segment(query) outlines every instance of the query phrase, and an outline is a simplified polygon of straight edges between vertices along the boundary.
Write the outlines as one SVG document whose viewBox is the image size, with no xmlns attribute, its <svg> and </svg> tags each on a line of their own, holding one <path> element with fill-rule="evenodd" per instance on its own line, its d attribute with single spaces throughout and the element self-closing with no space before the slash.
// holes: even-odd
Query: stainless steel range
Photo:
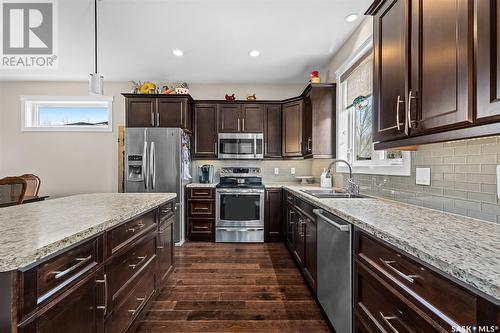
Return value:
<svg viewBox="0 0 500 333">
<path fill-rule="evenodd" d="M 264 187 L 262 183 L 261 169 L 252 167 L 248 168 L 232 167 L 223 167 L 220 173 L 220 182 L 216 187 L 216 242 L 264 242 Z"/>
</svg>

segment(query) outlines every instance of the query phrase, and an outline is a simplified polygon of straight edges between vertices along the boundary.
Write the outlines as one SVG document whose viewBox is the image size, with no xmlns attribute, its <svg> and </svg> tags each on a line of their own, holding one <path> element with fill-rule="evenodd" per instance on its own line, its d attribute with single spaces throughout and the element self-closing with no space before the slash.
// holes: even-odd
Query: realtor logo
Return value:
<svg viewBox="0 0 500 333">
<path fill-rule="evenodd" d="M 57 57 L 55 53 L 55 0 L 0 0 L 2 11 L 2 55 L 1 68 L 5 69 L 9 68 L 26 69 L 55 68 Z"/>
</svg>

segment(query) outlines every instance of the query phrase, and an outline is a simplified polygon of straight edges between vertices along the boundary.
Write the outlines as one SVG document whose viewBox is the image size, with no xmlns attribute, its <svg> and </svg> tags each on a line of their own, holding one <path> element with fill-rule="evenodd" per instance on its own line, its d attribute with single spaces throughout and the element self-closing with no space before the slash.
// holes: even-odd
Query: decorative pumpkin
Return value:
<svg viewBox="0 0 500 333">
<path fill-rule="evenodd" d="M 154 93 L 157 87 L 155 83 L 150 82 L 147 82 L 143 83 L 139 90 L 140 93 L 143 94 L 147 94 Z"/>
<path fill-rule="evenodd" d="M 310 83 L 319 83 L 321 82 L 318 71 L 312 71 L 310 74 Z"/>
</svg>

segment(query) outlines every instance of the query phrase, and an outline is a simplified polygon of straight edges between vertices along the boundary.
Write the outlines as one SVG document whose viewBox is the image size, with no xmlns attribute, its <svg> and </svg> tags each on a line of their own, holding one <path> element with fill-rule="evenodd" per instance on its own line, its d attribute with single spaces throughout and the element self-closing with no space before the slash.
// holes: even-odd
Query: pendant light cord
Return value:
<svg viewBox="0 0 500 333">
<path fill-rule="evenodd" d="M 97 75 L 98 71 L 98 22 L 97 24 L 98 17 L 97 0 L 95 0 L 94 17 L 94 37 L 95 57 L 95 72 Z"/>
</svg>

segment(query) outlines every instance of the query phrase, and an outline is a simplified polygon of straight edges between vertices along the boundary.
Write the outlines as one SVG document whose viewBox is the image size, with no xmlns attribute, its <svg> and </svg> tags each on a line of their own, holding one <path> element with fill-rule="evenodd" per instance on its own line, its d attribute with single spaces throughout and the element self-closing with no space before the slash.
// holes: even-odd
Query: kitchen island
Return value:
<svg viewBox="0 0 500 333">
<path fill-rule="evenodd" d="M 167 193 L 127 194 L 110 193 L 78 195 L 19 206 L 10 207 L 0 210 L 0 289 L 2 296 L 0 300 L 0 332 L 123 332 L 129 328 L 159 289 L 173 268 L 174 260 L 173 225 L 175 218 L 174 194 Z"/>
</svg>

